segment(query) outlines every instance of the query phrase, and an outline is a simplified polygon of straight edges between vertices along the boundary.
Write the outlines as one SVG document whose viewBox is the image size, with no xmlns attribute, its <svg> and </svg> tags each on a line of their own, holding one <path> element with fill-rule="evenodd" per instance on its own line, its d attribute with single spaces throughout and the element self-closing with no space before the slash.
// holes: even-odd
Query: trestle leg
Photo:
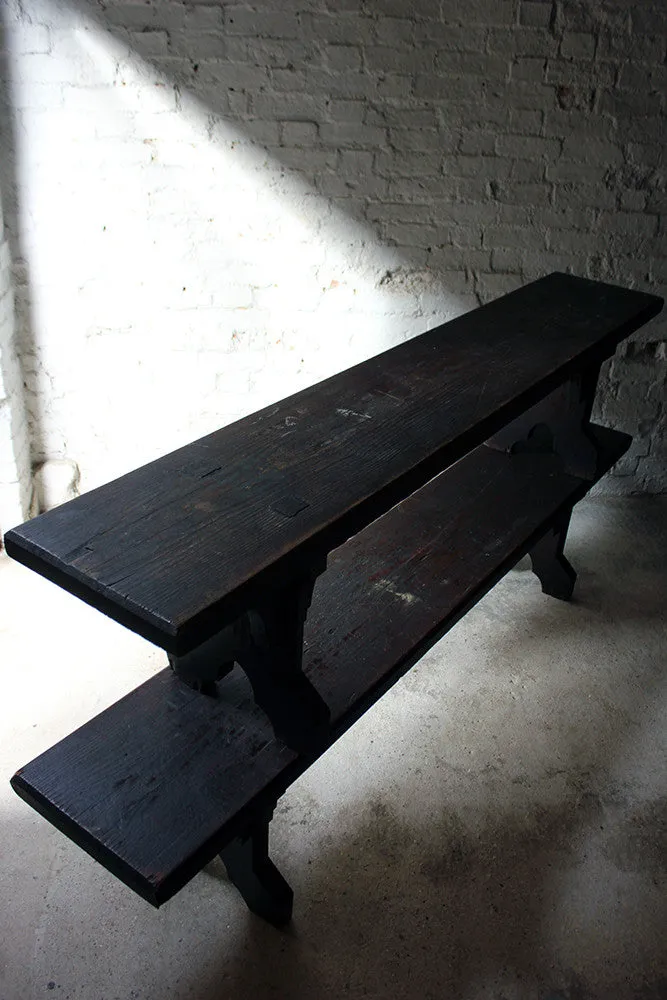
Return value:
<svg viewBox="0 0 667 1000">
<path fill-rule="evenodd" d="M 564 549 L 571 514 L 568 510 L 548 531 L 529 552 L 533 571 L 540 581 L 544 593 L 562 600 L 570 600 L 576 579 L 577 574 L 565 556 Z"/>
<path fill-rule="evenodd" d="M 303 672 L 303 646 L 304 626 L 316 579 L 326 566 L 326 558 L 320 558 L 312 567 L 286 582 L 282 588 L 272 587 L 254 601 L 252 607 L 231 624 L 193 650 L 180 656 L 170 655 L 169 661 L 177 676 L 190 686 L 205 694 L 215 695 L 216 683 L 238 663 L 248 676 L 256 702 L 268 716 L 278 737 L 294 750 L 304 753 L 313 749 L 328 735 L 330 713 L 327 704 Z"/>
<path fill-rule="evenodd" d="M 284 591 L 271 594 L 244 618 L 245 635 L 239 645 L 238 661 L 250 680 L 256 702 L 269 716 L 277 736 L 292 748 L 300 752 L 312 749 L 328 734 L 330 715 L 328 705 L 302 671 L 304 626 L 316 579 L 315 574 L 287 587 Z"/>
<path fill-rule="evenodd" d="M 269 826 L 272 812 L 264 814 L 248 829 L 247 833 L 236 838 L 219 853 L 227 871 L 229 878 L 239 891 L 251 911 L 276 926 L 283 926 L 291 920 L 293 904 L 293 890 L 270 859 L 268 850 Z"/>
<path fill-rule="evenodd" d="M 599 365 L 595 365 L 589 370 L 574 377 L 528 410 L 487 441 L 488 446 L 514 454 L 529 452 L 553 452 L 561 458 L 565 472 L 589 480 L 596 478 L 599 462 L 598 449 L 589 433 L 590 418 L 599 372 Z"/>
</svg>

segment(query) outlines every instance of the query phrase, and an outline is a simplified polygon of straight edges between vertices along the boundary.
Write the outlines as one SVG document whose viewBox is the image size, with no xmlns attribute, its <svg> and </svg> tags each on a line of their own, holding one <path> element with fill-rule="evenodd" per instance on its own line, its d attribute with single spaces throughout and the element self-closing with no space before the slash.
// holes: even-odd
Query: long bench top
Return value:
<svg viewBox="0 0 667 1000">
<path fill-rule="evenodd" d="M 297 754 L 274 736 L 270 723 L 253 701 L 249 686 L 238 669 L 218 683 L 216 698 L 196 693 L 165 669 L 20 770 L 11 781 L 16 792 L 79 845 L 155 906 L 168 899 L 240 832 L 257 806 L 270 805 L 311 764 L 313 756 Z M 525 553 L 557 517 L 585 494 L 591 483 L 563 473 L 558 460 L 550 455 L 508 455 L 483 445 L 333 552 L 328 570 L 318 579 L 305 632 L 304 671 L 331 707 L 331 744 Z M 601 473 L 629 447 L 629 436 L 594 427 L 602 455 Z"/>
<path fill-rule="evenodd" d="M 279 584 L 316 554 L 334 548 L 486 439 L 569 377 L 612 354 L 618 342 L 661 310 L 659 297 L 561 274 L 552 274 L 226 427 L 6 533 L 5 544 L 10 555 L 172 653 L 184 653 L 206 639 L 245 608 L 264 587 Z"/>
</svg>

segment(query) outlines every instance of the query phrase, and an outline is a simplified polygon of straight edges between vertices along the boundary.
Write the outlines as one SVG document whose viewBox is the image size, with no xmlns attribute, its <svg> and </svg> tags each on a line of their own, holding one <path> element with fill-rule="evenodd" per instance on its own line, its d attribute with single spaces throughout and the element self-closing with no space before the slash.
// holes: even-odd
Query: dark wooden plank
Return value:
<svg viewBox="0 0 667 1000">
<path fill-rule="evenodd" d="M 200 643 L 266 584 L 267 572 L 289 571 L 289 555 L 301 557 L 309 544 L 336 545 L 498 429 L 504 422 L 551 389 L 575 364 L 579 367 L 612 352 L 617 342 L 660 310 L 659 298 L 565 275 L 554 274 L 223 429 L 7 533 L 7 552 L 173 653 Z"/>
<path fill-rule="evenodd" d="M 292 572 L 294 562 L 308 557 L 309 545 L 330 550 L 484 440 L 574 372 L 612 353 L 618 342 L 658 312 L 662 301 L 655 296 L 555 273 L 250 416 L 8 532 L 4 539 L 9 554 L 172 653 L 182 653 L 202 642 L 246 606 L 270 582 Z"/>
<path fill-rule="evenodd" d="M 252 808 L 275 799 L 322 752 L 300 756 L 274 738 L 270 724 L 252 700 L 249 686 L 238 670 L 219 683 L 217 698 L 195 694 L 166 669 L 19 771 L 12 782 L 16 792 L 142 896 L 157 905 L 169 898 L 243 827 Z M 562 473 L 554 456 L 522 455 L 512 457 L 482 446 L 333 553 L 329 571 L 318 580 L 306 629 L 305 671 L 332 709 L 331 744 L 453 624 L 470 608 L 571 504 L 584 495 L 590 484 Z M 607 468 L 628 448 L 629 436 L 596 428 Z"/>
</svg>

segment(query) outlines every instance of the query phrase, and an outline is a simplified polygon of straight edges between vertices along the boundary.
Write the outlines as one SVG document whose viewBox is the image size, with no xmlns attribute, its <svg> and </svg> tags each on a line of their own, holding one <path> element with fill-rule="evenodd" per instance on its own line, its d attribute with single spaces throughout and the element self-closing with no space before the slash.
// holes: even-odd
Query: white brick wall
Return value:
<svg viewBox="0 0 667 1000">
<path fill-rule="evenodd" d="M 15 274 L 20 345 L 32 419 L 33 460 L 69 457 L 80 466 L 84 489 L 543 273 L 559 269 L 664 293 L 667 285 L 665 186 L 665 7 L 659 2 L 496 0 L 281 0 L 245 4 L 165 0 L 5 0 L 5 74 L 9 77 L 17 139 L 13 154 L 14 190 L 6 213 L 21 235 L 24 261 Z M 665 418 L 665 322 L 655 321 L 605 370 L 599 406 L 602 418 L 638 436 L 608 490 L 667 488 Z"/>
<path fill-rule="evenodd" d="M 30 498 L 30 462 L 28 429 L 24 406 L 21 371 L 15 348 L 14 301 L 11 274 L 11 261 L 9 245 L 3 219 L 2 199 L 0 194 L 0 542 L 4 531 L 22 521 L 28 513 Z"/>
</svg>

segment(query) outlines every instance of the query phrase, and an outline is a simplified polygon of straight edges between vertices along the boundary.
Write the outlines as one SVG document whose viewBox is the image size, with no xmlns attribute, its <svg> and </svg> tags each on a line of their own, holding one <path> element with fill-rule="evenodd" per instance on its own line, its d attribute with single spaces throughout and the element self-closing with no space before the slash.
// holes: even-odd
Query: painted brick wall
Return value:
<svg viewBox="0 0 667 1000">
<path fill-rule="evenodd" d="M 89 0 L 5 0 L 5 73 L 11 90 L 14 136 L 3 124 L 8 225 L 22 246 L 15 273 L 20 349 L 28 387 L 34 462 L 67 456 L 79 464 L 86 488 L 554 268 L 663 293 L 667 284 L 665 165 L 665 55 L 667 10 L 662 2 L 495 0 L 288 0 L 251 3 Z M 600 389 L 598 417 L 638 435 L 632 450 L 605 488 L 617 491 L 666 489 L 665 320 L 656 320 L 607 367 Z"/>
<path fill-rule="evenodd" d="M 0 196 L 0 542 L 3 531 L 20 522 L 27 516 L 30 502 L 30 453 L 27 422 L 24 405 L 21 370 L 15 347 L 14 301 L 10 249 L 3 221 L 2 200 Z"/>
</svg>

